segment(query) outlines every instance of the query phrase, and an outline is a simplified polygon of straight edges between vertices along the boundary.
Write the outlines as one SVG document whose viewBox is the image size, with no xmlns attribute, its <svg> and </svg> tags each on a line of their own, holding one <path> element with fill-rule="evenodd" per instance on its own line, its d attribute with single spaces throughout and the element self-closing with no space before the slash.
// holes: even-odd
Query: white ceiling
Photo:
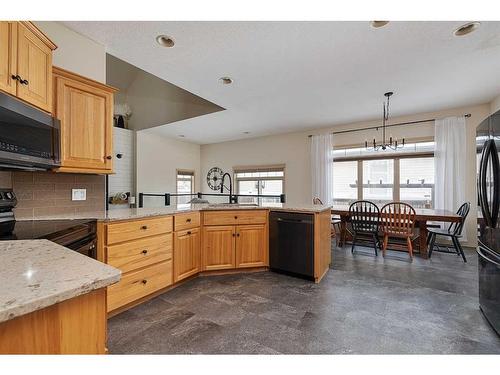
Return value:
<svg viewBox="0 0 500 375">
<path fill-rule="evenodd" d="M 391 90 L 396 93 L 391 99 L 392 116 L 396 116 L 488 102 L 500 92 L 500 22 L 483 22 L 477 31 L 465 37 L 453 37 L 453 30 L 465 22 L 392 22 L 382 29 L 372 29 L 368 22 L 92 22 L 64 22 L 67 26 L 106 46 L 108 52 L 136 66 L 221 106 L 227 110 L 157 127 L 156 131 L 168 136 L 185 135 L 185 140 L 203 144 L 273 134 L 332 126 L 345 123 L 380 118 L 384 92 Z M 160 34 L 172 36 L 176 43 L 175 48 L 164 48 L 156 44 L 155 37 Z M 217 80 L 223 76 L 234 78 L 233 85 L 222 85 Z"/>
</svg>

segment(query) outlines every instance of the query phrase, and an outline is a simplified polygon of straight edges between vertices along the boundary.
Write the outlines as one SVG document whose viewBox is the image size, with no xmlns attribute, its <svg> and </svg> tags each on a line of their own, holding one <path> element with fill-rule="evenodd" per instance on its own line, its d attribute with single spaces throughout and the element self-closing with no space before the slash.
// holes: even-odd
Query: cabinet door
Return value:
<svg viewBox="0 0 500 375">
<path fill-rule="evenodd" d="M 112 167 L 112 112 L 113 94 L 84 83 L 61 77 L 56 77 L 56 116 L 61 120 L 61 166 L 61 170 L 68 169 L 75 172 L 111 171 Z"/>
<path fill-rule="evenodd" d="M 16 95 L 16 80 L 12 79 L 12 75 L 17 75 L 17 22 L 0 21 L 0 89 L 12 95 Z"/>
<path fill-rule="evenodd" d="M 249 267 L 257 267 L 266 266 L 268 263 L 268 249 L 266 231 L 266 225 L 244 225 L 236 227 L 236 267 L 240 268 Z"/>
<path fill-rule="evenodd" d="M 174 282 L 176 282 L 196 274 L 200 271 L 200 231 L 198 227 L 190 230 L 179 231 L 174 234 Z"/>
<path fill-rule="evenodd" d="M 18 23 L 18 49 L 17 74 L 22 78 L 17 85 L 17 96 L 25 101 L 50 113 L 52 109 L 52 50 L 30 30 L 21 23 Z"/>
<path fill-rule="evenodd" d="M 235 267 L 235 250 L 234 246 L 235 234 L 235 226 L 204 226 L 203 231 L 202 270 L 212 270 L 229 269 Z"/>
</svg>

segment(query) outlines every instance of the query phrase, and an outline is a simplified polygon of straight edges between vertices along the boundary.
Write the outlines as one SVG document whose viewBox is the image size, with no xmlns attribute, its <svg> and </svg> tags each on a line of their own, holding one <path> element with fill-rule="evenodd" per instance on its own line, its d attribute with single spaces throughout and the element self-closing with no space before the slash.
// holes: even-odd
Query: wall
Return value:
<svg viewBox="0 0 500 375">
<path fill-rule="evenodd" d="M 106 58 L 105 47 L 82 35 L 68 28 L 61 23 L 50 21 L 34 22 L 58 47 L 53 54 L 53 63 L 54 65 L 71 71 L 100 82 L 105 83 L 106 79 Z"/>
<path fill-rule="evenodd" d="M 114 127 L 113 135 L 114 155 L 122 154 L 121 158 L 114 157 L 114 174 L 109 175 L 108 196 L 109 198 L 120 192 L 130 192 L 131 196 L 135 196 L 135 132 L 131 130 L 118 128 Z M 127 208 L 127 205 L 109 205 L 109 209 L 122 208 Z"/>
<path fill-rule="evenodd" d="M 154 193 L 176 192 L 176 169 L 195 170 L 195 192 L 199 191 L 200 187 L 200 181 L 203 177 L 200 173 L 200 145 L 176 140 L 160 136 L 144 130 L 136 132 L 136 139 L 137 161 L 136 159 L 137 192 Z M 145 198 L 145 207 L 163 205 L 163 199 Z"/>
<path fill-rule="evenodd" d="M 378 121 L 367 121 L 342 125 L 310 132 L 303 132 L 263 137 L 201 146 L 201 177 L 205 176 L 209 169 L 214 166 L 220 167 L 225 171 L 231 171 L 233 166 L 242 165 L 261 165 L 282 163 L 286 165 L 285 176 L 285 191 L 288 203 L 311 203 L 310 151 L 308 134 L 317 134 L 330 131 L 337 131 L 377 125 Z M 467 225 L 467 235 L 469 239 L 469 245 L 475 246 L 476 235 L 475 220 L 477 212 L 476 204 L 476 182 L 475 129 L 480 122 L 490 114 L 490 104 L 480 105 L 392 118 L 390 122 L 410 121 L 463 115 L 471 112 L 471 117 L 467 119 L 467 137 L 468 143 L 464 146 L 467 157 L 466 174 L 467 172 L 466 199 L 472 203 L 471 213 Z M 416 138 L 434 136 L 434 123 L 425 123 L 413 126 L 391 128 L 389 132 L 394 137 Z M 336 136 L 334 142 L 336 146 L 345 145 L 364 144 L 364 140 L 380 139 L 380 132 L 374 130 L 365 132 L 347 133 Z M 203 192 L 209 192 L 208 186 L 203 182 L 202 187 Z"/>
<path fill-rule="evenodd" d="M 500 94 L 499 96 L 493 99 L 490 104 L 490 113 L 492 114 L 498 111 L 500 111 Z"/>
<path fill-rule="evenodd" d="M 43 172 L 12 172 L 12 186 L 18 200 L 18 203 L 14 211 L 16 219 L 38 219 L 56 217 L 60 216 L 65 217 L 100 211 L 104 211 L 104 203 L 105 185 L 103 176 L 91 175 Z M 83 188 L 87 189 L 87 201 L 71 201 L 71 189 L 76 188 Z"/>
</svg>

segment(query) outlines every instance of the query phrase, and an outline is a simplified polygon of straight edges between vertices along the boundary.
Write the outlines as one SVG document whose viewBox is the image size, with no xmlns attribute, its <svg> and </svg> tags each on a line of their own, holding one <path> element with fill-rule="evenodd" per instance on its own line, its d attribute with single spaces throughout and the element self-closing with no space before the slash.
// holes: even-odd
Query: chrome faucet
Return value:
<svg viewBox="0 0 500 375">
<path fill-rule="evenodd" d="M 221 194 L 222 192 L 223 194 L 225 185 L 224 186 L 225 177 L 227 176 L 229 180 L 229 203 L 237 203 L 236 197 L 234 196 L 233 195 L 232 184 L 232 180 L 230 174 L 226 172 L 227 173 L 224 173 L 222 177 L 221 190 Z"/>
</svg>

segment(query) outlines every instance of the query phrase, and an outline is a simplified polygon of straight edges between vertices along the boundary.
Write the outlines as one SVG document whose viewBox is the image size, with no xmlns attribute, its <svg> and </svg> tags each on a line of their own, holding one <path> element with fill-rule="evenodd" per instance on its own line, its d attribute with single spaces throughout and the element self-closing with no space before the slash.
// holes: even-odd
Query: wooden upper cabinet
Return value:
<svg viewBox="0 0 500 375">
<path fill-rule="evenodd" d="M 18 83 L 17 96 L 22 99 L 46 111 L 50 112 L 52 108 L 52 47 L 48 44 L 48 40 L 42 40 L 38 35 L 34 33 L 33 26 L 25 23 L 18 23 L 18 66 L 17 73 L 20 77 Z"/>
<path fill-rule="evenodd" d="M 175 232 L 174 237 L 174 282 L 177 282 L 190 276 L 197 274 L 200 270 L 201 255 L 200 248 L 200 232 L 199 228 L 196 228 L 187 230 Z"/>
<path fill-rule="evenodd" d="M 57 171 L 64 172 L 89 173 L 112 173 L 113 156 L 112 151 L 113 113 L 113 94 L 116 90 L 111 87 L 64 70 L 54 67 L 53 71 L 54 77 L 54 114 L 61 122 L 61 166 Z"/>
<path fill-rule="evenodd" d="M 234 249 L 235 231 L 235 226 L 205 226 L 203 229 L 202 270 L 211 270 L 230 269 L 235 267 L 235 253 Z"/>
<path fill-rule="evenodd" d="M 256 267 L 267 266 L 268 262 L 268 250 L 266 225 L 245 225 L 236 227 L 236 268 L 251 267 Z"/>
<path fill-rule="evenodd" d="M 0 26 L 0 89 L 28 103 L 48 112 L 52 111 L 52 51 L 57 48 L 39 29 L 30 22 L 25 21 L 17 22 L 1 21 Z"/>
<path fill-rule="evenodd" d="M 0 89 L 12 95 L 16 95 L 17 89 L 17 81 L 11 76 L 16 76 L 17 72 L 17 22 L 12 22 L 2 21 L 0 24 Z"/>
</svg>

